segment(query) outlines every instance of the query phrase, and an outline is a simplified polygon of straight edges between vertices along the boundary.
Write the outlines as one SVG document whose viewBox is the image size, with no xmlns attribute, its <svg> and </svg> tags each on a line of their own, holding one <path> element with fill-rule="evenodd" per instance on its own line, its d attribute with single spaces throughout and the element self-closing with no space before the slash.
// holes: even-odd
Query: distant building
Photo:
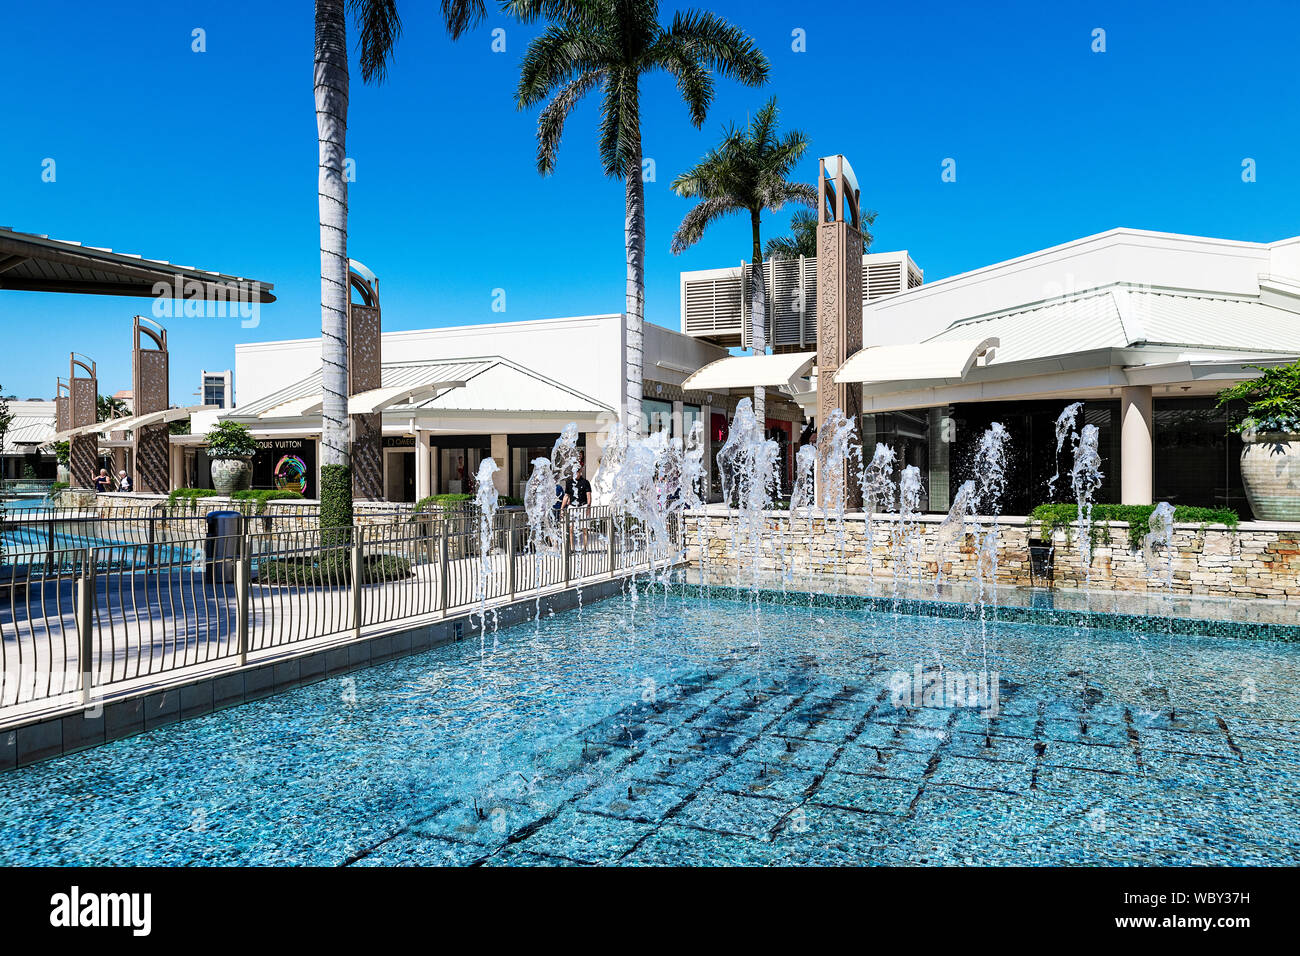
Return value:
<svg viewBox="0 0 1300 956">
<path fill-rule="evenodd" d="M 203 370 L 201 374 L 201 400 L 200 404 L 225 409 L 233 408 L 233 371 L 228 369 L 223 371 L 213 371 Z"/>
<path fill-rule="evenodd" d="M 34 399 L 25 401 L 13 400 L 8 401 L 9 411 L 14 417 L 4 437 L 3 448 L 0 454 L 0 479 L 21 479 L 28 468 L 39 479 L 54 479 L 56 470 L 56 459 L 52 449 L 41 447 L 55 434 L 55 403 L 48 401 Z"/>
</svg>

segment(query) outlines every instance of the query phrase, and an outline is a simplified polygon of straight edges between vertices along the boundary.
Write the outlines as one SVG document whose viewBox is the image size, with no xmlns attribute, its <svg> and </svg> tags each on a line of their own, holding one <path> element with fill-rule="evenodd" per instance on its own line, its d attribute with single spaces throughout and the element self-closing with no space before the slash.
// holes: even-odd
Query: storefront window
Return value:
<svg viewBox="0 0 1300 956">
<path fill-rule="evenodd" d="M 672 403 L 667 401 L 648 399 L 643 399 L 642 406 L 642 423 L 645 429 L 645 434 L 649 435 L 664 431 L 668 432 L 671 438 L 673 434 L 672 423 Z"/>
<path fill-rule="evenodd" d="M 1235 508 L 1244 519 L 1251 515 L 1240 477 L 1241 439 L 1228 432 L 1229 421 L 1227 411 L 1217 407 L 1213 397 L 1178 399 L 1155 399 L 1153 413 L 1153 440 L 1158 451 L 1154 456 L 1153 497 L 1155 501 L 1167 501 L 1175 505 Z"/>
</svg>

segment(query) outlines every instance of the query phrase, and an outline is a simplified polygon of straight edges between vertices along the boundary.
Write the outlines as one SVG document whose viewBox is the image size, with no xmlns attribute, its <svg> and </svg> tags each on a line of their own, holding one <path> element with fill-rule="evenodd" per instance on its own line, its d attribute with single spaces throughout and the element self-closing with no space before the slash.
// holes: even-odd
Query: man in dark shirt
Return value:
<svg viewBox="0 0 1300 956">
<path fill-rule="evenodd" d="M 584 520 L 585 510 L 590 506 L 591 486 L 585 475 L 585 468 L 580 464 L 577 469 L 576 478 L 566 478 L 562 506 L 570 514 L 570 543 L 573 544 L 573 534 L 577 533 L 581 550 L 586 550 L 588 534 L 587 526 L 588 522 Z"/>
</svg>

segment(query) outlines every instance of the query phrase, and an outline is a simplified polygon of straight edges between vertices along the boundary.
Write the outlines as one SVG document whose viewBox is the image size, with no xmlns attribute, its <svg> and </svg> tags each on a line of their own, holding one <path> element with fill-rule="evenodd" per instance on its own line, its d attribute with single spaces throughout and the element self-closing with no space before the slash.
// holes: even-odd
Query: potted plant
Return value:
<svg viewBox="0 0 1300 956">
<path fill-rule="evenodd" d="M 251 489 L 252 477 L 251 460 L 258 450 L 258 444 L 245 425 L 233 422 L 220 422 L 206 434 L 207 453 L 211 460 L 211 473 L 213 486 L 220 494 L 228 496 L 237 490 Z"/>
<path fill-rule="evenodd" d="M 1300 361 L 1288 365 L 1250 366 L 1262 372 L 1259 377 L 1241 382 L 1221 391 L 1218 396 L 1219 406 L 1238 401 L 1245 401 L 1245 414 L 1230 428 L 1241 435 L 1244 445 L 1241 457 L 1241 471 L 1247 497 L 1256 518 L 1261 520 L 1300 521 Z"/>
</svg>

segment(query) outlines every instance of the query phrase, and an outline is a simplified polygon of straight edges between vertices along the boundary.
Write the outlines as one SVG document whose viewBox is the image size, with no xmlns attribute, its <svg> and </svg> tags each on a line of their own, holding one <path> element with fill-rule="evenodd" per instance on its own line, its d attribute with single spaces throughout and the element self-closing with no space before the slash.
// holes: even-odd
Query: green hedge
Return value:
<svg viewBox="0 0 1300 956">
<path fill-rule="evenodd" d="M 322 531 L 322 542 L 325 546 L 350 544 L 352 524 L 354 520 L 351 473 L 347 465 L 329 464 L 321 467 L 320 514 L 320 527 Z"/>
<path fill-rule="evenodd" d="M 323 586 L 349 584 L 351 580 L 351 560 L 349 551 L 337 551 L 321 559 L 305 558 L 265 560 L 258 564 L 257 583 L 271 585 Z M 404 579 L 412 576 L 411 561 L 391 555 L 369 555 L 364 558 L 363 583 L 370 584 Z"/>
<path fill-rule="evenodd" d="M 246 489 L 233 492 L 230 497 L 233 502 L 249 502 L 253 505 L 251 513 L 258 515 L 264 514 L 268 503 L 277 500 L 302 500 L 303 496 L 298 492 L 290 490 L 270 489 Z M 215 497 L 220 494 L 214 489 L 183 488 L 174 490 L 168 494 L 167 504 L 169 511 L 184 510 L 195 511 L 202 499 Z"/>
<path fill-rule="evenodd" d="M 428 496 L 419 500 L 414 507 L 414 512 L 427 512 L 460 505 L 472 504 L 477 499 L 475 495 L 463 493 L 448 493 Z M 524 502 L 522 498 L 511 496 L 499 496 L 498 503 L 503 506 L 523 506 Z"/>
<path fill-rule="evenodd" d="M 1111 541 L 1109 521 L 1125 525 L 1129 544 L 1132 549 L 1141 549 L 1144 537 L 1149 531 L 1149 520 L 1155 509 L 1155 505 L 1123 505 L 1098 503 L 1092 506 L 1090 539 L 1094 545 L 1099 540 L 1108 545 Z M 1030 512 L 1029 518 L 1039 523 L 1041 537 L 1049 540 L 1056 528 L 1067 528 L 1078 520 L 1078 507 L 1072 503 L 1041 504 Z M 1198 524 L 1203 528 L 1212 524 L 1219 524 L 1234 530 L 1239 523 L 1239 515 L 1234 509 L 1187 506 L 1175 506 L 1174 519 L 1175 523 Z"/>
</svg>

